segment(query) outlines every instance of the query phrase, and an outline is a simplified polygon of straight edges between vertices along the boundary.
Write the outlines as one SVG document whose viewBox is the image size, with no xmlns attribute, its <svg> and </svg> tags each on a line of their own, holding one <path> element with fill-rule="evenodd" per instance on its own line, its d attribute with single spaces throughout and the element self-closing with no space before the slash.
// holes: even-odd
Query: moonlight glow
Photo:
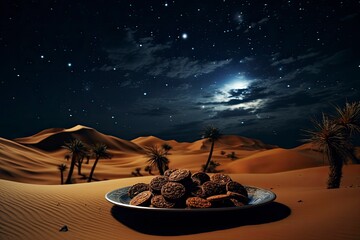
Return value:
<svg viewBox="0 0 360 240">
<path fill-rule="evenodd" d="M 237 78 L 231 80 L 223 85 L 218 89 L 217 88 L 217 93 L 214 97 L 216 98 L 214 100 L 218 102 L 226 102 L 232 99 L 243 99 L 244 95 L 240 92 L 246 91 L 249 87 L 252 81 L 246 79 L 242 76 L 235 77 Z"/>
<path fill-rule="evenodd" d="M 251 82 L 249 80 L 237 79 L 224 85 L 223 91 L 230 92 L 228 91 L 235 90 L 244 90 L 248 89 L 249 86 Z"/>
<path fill-rule="evenodd" d="M 221 86 L 220 88 L 216 89 L 216 93 L 213 98 L 211 102 L 218 103 L 227 103 L 232 102 L 232 104 L 227 104 L 221 105 L 215 103 L 213 107 L 218 111 L 240 109 L 249 110 L 250 112 L 254 112 L 259 109 L 263 107 L 267 100 L 260 99 L 249 101 L 248 97 L 251 93 L 251 86 L 255 80 L 246 79 L 245 77 L 241 75 L 229 81 Z"/>
</svg>

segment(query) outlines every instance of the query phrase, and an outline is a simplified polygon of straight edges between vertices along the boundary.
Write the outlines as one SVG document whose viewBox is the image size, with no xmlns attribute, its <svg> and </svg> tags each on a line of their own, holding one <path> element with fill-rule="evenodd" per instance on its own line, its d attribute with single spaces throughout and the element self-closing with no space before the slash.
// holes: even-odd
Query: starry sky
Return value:
<svg viewBox="0 0 360 240">
<path fill-rule="evenodd" d="M 312 128 L 311 118 L 320 117 L 322 111 L 332 113 L 333 105 L 342 105 L 347 101 L 359 100 L 360 80 L 360 2 L 355 0 L 333 1 L 318 0 L 308 1 L 288 0 L 284 1 L 228 0 L 96 1 L 35 0 L 29 1 L 6 0 L 0 2 L 0 59 L 1 63 L 0 92 L 1 115 L 0 122 L 0 136 L 10 139 L 34 134 L 44 129 L 54 127 L 67 128 L 80 124 L 95 128 L 99 131 L 125 139 L 132 139 L 139 136 L 154 135 L 164 139 L 175 139 L 179 141 L 192 141 L 200 139 L 204 127 L 212 123 L 225 134 L 235 134 L 257 139 L 284 147 L 293 147 L 301 144 L 302 130 Z"/>
</svg>

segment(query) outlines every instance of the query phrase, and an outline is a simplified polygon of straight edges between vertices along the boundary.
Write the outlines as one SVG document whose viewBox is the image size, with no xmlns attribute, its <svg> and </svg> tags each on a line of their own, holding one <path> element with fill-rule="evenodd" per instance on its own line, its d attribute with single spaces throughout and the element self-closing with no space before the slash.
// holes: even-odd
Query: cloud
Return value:
<svg viewBox="0 0 360 240">
<path fill-rule="evenodd" d="M 230 63 L 233 59 L 221 60 L 223 61 L 202 62 L 185 57 L 179 57 L 170 59 L 165 59 L 160 63 L 154 64 L 151 69 L 148 70 L 148 74 L 155 76 L 162 75 L 172 78 L 186 78 L 192 76 L 197 76 L 210 73 L 214 71 L 218 68 L 222 67 Z"/>
<path fill-rule="evenodd" d="M 355 13 L 347 15 L 346 16 L 340 19 L 340 21 L 346 21 L 351 20 L 355 18 L 359 15 L 358 13 Z"/>
<path fill-rule="evenodd" d="M 188 83 L 184 83 L 180 84 L 180 85 L 176 87 L 176 90 L 187 90 L 193 87 L 192 86 L 192 85 Z"/>
<path fill-rule="evenodd" d="M 242 13 L 236 12 L 233 18 L 233 20 L 239 25 L 241 25 L 244 21 L 244 17 Z"/>
<path fill-rule="evenodd" d="M 209 105 L 229 107 L 234 106 L 241 104 L 245 107 L 249 105 L 250 106 L 254 105 L 253 103 L 269 98 L 276 94 L 275 92 L 265 87 L 257 86 L 250 86 L 245 89 L 231 89 L 226 93 L 221 91 L 217 91 L 212 95 L 207 95 L 204 97 L 205 102 L 198 103 L 198 105 Z M 212 101 L 215 99 L 221 99 L 221 101 Z M 221 97 L 215 96 L 217 95 L 221 95 Z"/>
<path fill-rule="evenodd" d="M 139 86 L 135 84 L 132 80 L 124 80 L 126 81 L 121 81 L 123 82 L 119 83 L 119 87 L 130 87 L 135 88 L 139 87 Z"/>
<path fill-rule="evenodd" d="M 149 37 L 140 39 L 141 40 L 136 41 L 134 37 L 134 31 L 128 29 L 125 38 L 118 44 L 122 46 L 117 48 L 112 48 L 106 49 L 108 57 L 112 64 L 110 65 L 104 65 L 98 69 L 104 71 L 106 71 L 117 69 L 129 70 L 134 71 L 138 71 L 150 66 L 162 60 L 154 54 L 158 53 L 170 48 L 170 44 L 154 44 L 153 39 Z"/>
<path fill-rule="evenodd" d="M 312 52 L 307 54 L 306 54 L 295 57 L 291 57 L 275 61 L 272 64 L 271 62 L 271 66 L 284 65 L 292 63 L 298 61 L 314 57 L 320 54 L 318 53 L 320 52 Z"/>
<path fill-rule="evenodd" d="M 240 108 L 236 108 L 238 109 L 227 109 L 222 111 L 218 111 L 214 117 L 212 118 L 215 119 L 223 118 L 240 117 L 244 117 L 252 114 L 251 111 Z"/>
<path fill-rule="evenodd" d="M 264 17 L 266 18 L 263 18 L 256 23 L 258 24 L 262 24 L 270 20 L 268 19 L 270 18 Z"/>
<path fill-rule="evenodd" d="M 246 57 L 242 58 L 240 61 L 239 59 L 239 63 L 245 63 L 250 62 L 255 60 L 255 58 L 253 57 Z"/>
<path fill-rule="evenodd" d="M 232 59 L 228 59 L 217 61 L 203 61 L 193 60 L 187 57 L 165 57 L 164 54 L 170 54 L 168 50 L 172 47 L 171 43 L 159 44 L 155 44 L 153 37 L 141 38 L 136 40 L 134 36 L 134 31 L 128 29 L 125 37 L 122 42 L 119 43 L 120 47 L 107 49 L 108 59 L 110 60 L 110 64 L 106 64 L 97 69 L 101 71 L 112 71 L 115 69 L 130 71 L 142 71 L 153 76 L 165 76 L 171 78 L 186 78 L 210 73 L 232 62 Z"/>
<path fill-rule="evenodd" d="M 231 97 L 239 97 L 239 96 L 245 100 L 245 99 L 249 101 L 250 101 L 266 97 L 271 95 L 274 94 L 273 92 L 268 90 L 267 88 L 259 86 L 250 86 L 249 88 L 245 89 L 240 89 L 240 91 L 237 89 L 232 89 L 228 92 L 231 94 Z"/>
<path fill-rule="evenodd" d="M 265 105 L 262 111 L 275 111 L 282 108 L 288 108 L 290 109 L 296 107 L 300 107 L 314 105 L 319 105 L 319 102 L 326 102 L 331 101 L 331 97 L 335 94 L 332 91 L 328 90 L 319 90 L 321 91 L 311 93 L 309 92 L 304 91 L 300 91 L 290 94 L 280 96 L 269 99 L 269 100 Z"/>
<path fill-rule="evenodd" d="M 325 67 L 336 65 L 345 62 L 350 54 L 350 49 L 346 49 L 337 52 L 331 55 L 327 55 L 319 56 L 318 57 L 319 53 L 310 53 L 303 55 L 301 55 L 295 58 L 291 57 L 273 62 L 271 65 L 274 66 L 281 64 L 287 64 L 302 60 L 307 59 L 318 56 L 317 60 L 310 63 L 305 64 L 301 67 L 297 67 L 294 71 L 290 71 L 286 74 L 280 79 L 277 81 L 284 82 L 282 81 L 292 80 L 296 78 L 302 74 L 318 74 L 322 72 Z"/>
<path fill-rule="evenodd" d="M 264 17 L 266 18 L 263 18 L 260 20 L 256 22 L 252 22 L 244 32 L 245 33 L 249 32 L 250 30 L 255 28 L 256 26 L 261 25 L 269 21 L 270 19 L 268 17 Z M 238 30 L 241 28 L 237 27 L 237 31 Z"/>
</svg>

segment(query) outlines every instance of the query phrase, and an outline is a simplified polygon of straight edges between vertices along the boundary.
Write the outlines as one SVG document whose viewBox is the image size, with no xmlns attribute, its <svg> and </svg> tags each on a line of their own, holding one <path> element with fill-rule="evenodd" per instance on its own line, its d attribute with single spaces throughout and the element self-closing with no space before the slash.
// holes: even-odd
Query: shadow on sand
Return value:
<svg viewBox="0 0 360 240">
<path fill-rule="evenodd" d="M 132 229 L 145 234 L 156 235 L 171 236 L 193 234 L 226 229 L 248 225 L 254 225 L 267 223 L 282 220 L 291 214 L 291 209 L 285 205 L 277 202 L 271 202 L 271 203 L 255 208 L 232 211 L 218 212 L 165 212 L 146 211 L 137 209 L 124 208 L 114 205 L 111 210 L 111 213 L 113 217 L 126 226 Z"/>
</svg>

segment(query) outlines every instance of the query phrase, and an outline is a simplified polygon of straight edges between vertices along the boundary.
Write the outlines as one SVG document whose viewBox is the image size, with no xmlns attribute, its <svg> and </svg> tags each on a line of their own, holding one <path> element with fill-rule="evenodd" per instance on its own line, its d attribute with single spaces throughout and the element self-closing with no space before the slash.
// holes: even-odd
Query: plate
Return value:
<svg viewBox="0 0 360 240">
<path fill-rule="evenodd" d="M 276 195 L 272 191 L 256 187 L 250 186 L 244 186 L 248 192 L 249 200 L 248 204 L 241 207 L 234 207 L 212 208 L 196 209 L 174 208 L 158 208 L 150 207 L 134 206 L 129 204 L 131 199 L 128 195 L 128 191 L 131 186 L 121 188 L 108 192 L 104 197 L 110 202 L 121 207 L 129 208 L 134 209 L 140 209 L 148 211 L 157 211 L 180 212 L 185 212 L 192 211 L 190 212 L 196 211 L 194 212 L 203 211 L 231 211 L 236 210 L 247 209 L 257 207 L 271 202 L 276 199 Z"/>
</svg>

